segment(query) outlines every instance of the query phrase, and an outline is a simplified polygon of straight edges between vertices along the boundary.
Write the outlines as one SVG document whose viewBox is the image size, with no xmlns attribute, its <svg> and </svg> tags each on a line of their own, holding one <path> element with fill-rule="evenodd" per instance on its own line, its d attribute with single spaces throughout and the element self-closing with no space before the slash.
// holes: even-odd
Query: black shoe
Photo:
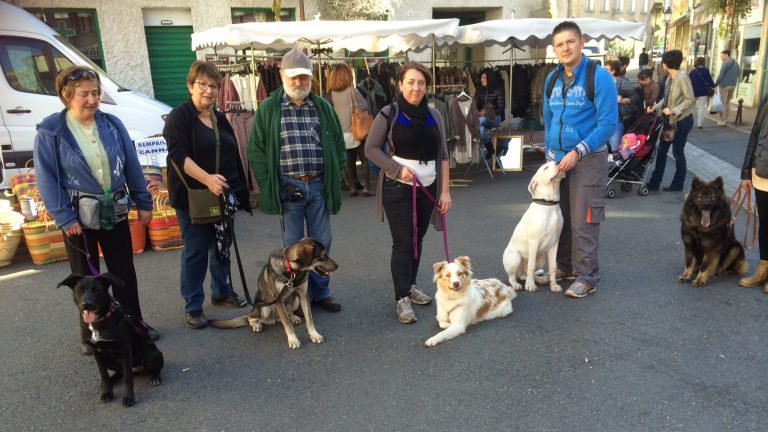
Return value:
<svg viewBox="0 0 768 432">
<path fill-rule="evenodd" d="M 660 187 L 656 186 L 650 184 L 647 184 L 646 187 L 649 191 L 657 191 L 660 189 L 658 188 Z"/>
<path fill-rule="evenodd" d="M 150 340 L 154 341 L 158 340 L 160 336 L 158 332 L 152 327 L 147 324 L 146 322 L 142 321 L 141 320 L 141 324 L 146 332 L 150 339 Z"/>
<path fill-rule="evenodd" d="M 322 309 L 331 312 L 339 312 L 341 309 L 341 305 L 333 301 L 336 300 L 332 297 L 327 297 L 316 301 L 312 301 L 312 304 L 316 305 Z"/>
<path fill-rule="evenodd" d="M 93 350 L 91 346 L 85 343 L 81 343 L 81 355 L 86 356 L 92 356 L 93 354 Z"/>
<path fill-rule="evenodd" d="M 675 187 L 670 185 L 670 186 L 662 188 L 663 191 L 668 192 L 678 192 L 683 190 L 683 188 L 681 187 Z"/>
<path fill-rule="evenodd" d="M 207 326 L 207 322 L 202 310 L 195 311 L 189 312 L 185 314 L 185 322 L 187 326 L 193 329 L 201 329 Z"/>
<path fill-rule="evenodd" d="M 233 308 L 239 308 L 244 307 L 248 302 L 244 299 L 240 298 L 237 294 L 233 292 L 232 295 L 222 299 L 211 299 L 211 302 L 213 305 L 222 306 Z"/>
</svg>

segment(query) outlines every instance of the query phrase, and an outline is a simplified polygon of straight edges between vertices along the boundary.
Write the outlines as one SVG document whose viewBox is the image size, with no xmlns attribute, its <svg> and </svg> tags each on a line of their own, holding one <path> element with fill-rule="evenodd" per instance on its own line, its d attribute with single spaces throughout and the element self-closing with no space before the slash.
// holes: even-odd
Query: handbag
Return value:
<svg viewBox="0 0 768 432">
<path fill-rule="evenodd" d="M 187 189 L 188 197 L 189 216 L 193 224 L 206 224 L 219 222 L 222 215 L 220 197 L 214 194 L 208 189 L 194 189 L 189 187 L 184 176 L 174 161 L 172 163 L 182 182 Z M 220 165 L 220 145 L 219 132 L 215 115 L 211 106 L 210 114 L 216 142 L 216 160 L 214 173 L 218 173 Z"/>
<path fill-rule="evenodd" d="M 373 122 L 373 118 L 366 109 L 358 108 L 353 98 L 354 87 L 350 89 L 350 100 L 352 125 L 352 135 L 355 140 L 360 141 L 364 141 L 367 137 Z"/>
<path fill-rule="evenodd" d="M 661 140 L 666 143 L 672 143 L 674 139 L 676 130 L 676 125 L 670 124 L 668 117 L 664 119 L 664 123 L 661 134 Z"/>
</svg>

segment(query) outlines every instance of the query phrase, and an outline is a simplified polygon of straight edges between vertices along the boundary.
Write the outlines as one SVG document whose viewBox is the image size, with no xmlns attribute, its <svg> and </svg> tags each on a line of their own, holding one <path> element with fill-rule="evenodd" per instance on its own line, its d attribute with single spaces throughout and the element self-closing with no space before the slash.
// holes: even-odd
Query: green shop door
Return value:
<svg viewBox="0 0 768 432">
<path fill-rule="evenodd" d="M 175 107 L 188 98 L 188 92 L 186 86 L 186 75 L 192 62 L 196 60 L 195 52 L 191 50 L 191 42 L 192 26 L 146 26 L 145 30 L 155 99 L 159 100 Z"/>
</svg>

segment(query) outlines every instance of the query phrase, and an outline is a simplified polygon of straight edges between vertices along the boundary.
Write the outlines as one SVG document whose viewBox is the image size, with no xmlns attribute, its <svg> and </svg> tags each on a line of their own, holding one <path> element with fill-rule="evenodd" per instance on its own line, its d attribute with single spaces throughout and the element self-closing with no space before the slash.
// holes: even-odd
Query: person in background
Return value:
<svg viewBox="0 0 768 432">
<path fill-rule="evenodd" d="M 705 113 L 705 109 L 708 98 L 714 93 L 716 86 L 711 76 L 710 72 L 705 65 L 705 58 L 700 56 L 695 59 L 694 63 L 694 67 L 688 75 L 692 85 L 694 96 L 696 99 L 696 123 L 698 128 L 702 129 Z"/>
<path fill-rule="evenodd" d="M 604 67 L 612 75 L 617 91 L 617 100 L 620 117 L 623 110 L 631 110 L 632 100 L 627 96 L 634 92 L 635 86 L 627 80 L 619 76 L 621 68 L 621 63 L 617 60 L 607 60 Z M 609 141 L 611 152 L 616 151 L 620 145 L 624 129 L 624 125 L 622 121 L 618 121 L 614 132 Z"/>
<path fill-rule="evenodd" d="M 671 145 L 676 164 L 676 169 L 672 182 L 668 187 L 664 187 L 662 191 L 682 191 L 687 171 L 684 150 L 688 135 L 693 125 L 694 96 L 690 80 L 685 72 L 678 70 L 683 60 L 683 53 L 679 50 L 666 51 L 662 56 L 662 67 L 667 74 L 666 82 L 665 95 L 663 99 L 648 110 L 652 110 L 667 117 L 668 125 L 672 125 L 676 128 L 672 143 L 661 140 L 656 158 L 656 164 L 652 176 L 647 185 L 649 190 L 657 191 L 662 180 L 667 160 L 666 156 Z"/>
<path fill-rule="evenodd" d="M 647 68 L 648 67 L 649 59 L 648 53 L 646 52 L 646 48 L 642 48 L 642 52 L 639 54 L 638 58 L 638 62 L 639 68 L 641 71 Z"/>
<path fill-rule="evenodd" d="M 750 135 L 741 172 L 741 185 L 746 188 L 746 193 L 751 193 L 750 189 L 754 188 L 757 213 L 759 256 L 760 260 L 753 276 L 740 279 L 739 285 L 746 287 L 755 287 L 763 285 L 763 292 L 768 293 L 768 148 L 768 94 L 763 97 L 759 106 Z"/>
<path fill-rule="evenodd" d="M 623 79 L 626 79 L 627 68 L 628 68 L 630 62 L 630 58 L 627 56 L 619 56 L 618 58 L 620 63 L 620 67 L 619 72 L 615 75 Z"/>
<path fill-rule="evenodd" d="M 101 247 L 107 270 L 125 283 L 123 287 L 112 284 L 113 295 L 130 316 L 138 320 L 140 330 L 146 332 L 153 341 L 159 338 L 158 332 L 144 322 L 139 300 L 137 277 L 133 261 L 132 243 L 128 217 L 132 199 L 137 206 L 139 222 L 145 226 L 152 220 L 152 198 L 148 191 L 133 143 L 123 123 L 116 116 L 99 111 L 102 89 L 98 72 L 84 66 L 69 66 L 56 77 L 56 91 L 65 107 L 63 111 L 48 116 L 38 125 L 34 146 L 34 163 L 40 195 L 47 211 L 66 236 L 65 244 L 71 272 L 82 275 L 93 275 L 92 269 L 99 273 L 98 247 Z M 79 320 L 81 339 L 85 341 L 93 337 L 82 316 Z M 81 354 L 92 355 L 92 348 L 84 342 L 81 347 Z"/>
<path fill-rule="evenodd" d="M 560 182 L 560 205 L 563 211 L 564 225 L 558 242 L 556 279 L 576 279 L 564 294 L 569 297 L 582 298 L 596 291 L 600 276 L 598 257 L 600 226 L 605 218 L 605 185 L 608 174 L 607 142 L 619 122 L 616 86 L 610 74 L 604 68 L 596 68 L 594 78 L 594 99 L 585 97 L 586 80 L 588 59 L 582 52 L 585 42 L 579 26 L 571 21 L 563 21 L 554 28 L 552 35 L 553 47 L 560 64 L 547 77 L 544 88 L 548 89 L 550 80 L 556 80 L 550 97 L 544 94 L 543 114 L 545 122 L 545 146 L 547 159 L 555 161 L 559 170 L 566 172 L 566 177 Z"/>
<path fill-rule="evenodd" d="M 638 74 L 638 83 L 643 88 L 644 96 L 644 103 L 645 107 L 652 107 L 659 99 L 660 88 L 659 84 L 654 81 L 652 77 L 653 73 L 652 69 L 648 68 L 641 70 Z"/>
<path fill-rule="evenodd" d="M 733 96 L 738 80 L 740 73 L 739 65 L 735 60 L 731 58 L 731 54 L 730 50 L 723 50 L 720 55 L 722 63 L 717 79 L 714 83 L 718 86 L 723 105 L 723 110 L 719 115 L 720 119 L 717 126 L 723 126 L 726 124 L 730 110 L 730 102 Z"/>
<path fill-rule="evenodd" d="M 261 104 L 257 111 L 248 145 L 248 158 L 261 191 L 259 209 L 266 214 L 280 214 L 283 242 L 286 247 L 296 243 L 306 235 L 322 243 L 330 255 L 332 239 L 330 215 L 338 213 L 341 207 L 341 174 L 346 162 L 346 150 L 339 117 L 329 103 L 311 91 L 312 67 L 310 59 L 299 48 L 293 48 L 282 57 L 280 73 L 283 85 Z M 341 308 L 332 295 L 329 276 L 322 276 L 313 272 L 309 276 L 308 292 L 313 305 L 330 312 L 339 312 Z"/>
<path fill-rule="evenodd" d="M 247 303 L 233 289 L 230 267 L 229 250 L 231 239 L 218 245 L 221 233 L 231 224 L 230 220 L 204 224 L 193 224 L 190 216 L 187 187 L 197 189 L 207 188 L 210 192 L 224 199 L 225 205 L 251 211 L 246 180 L 233 129 L 223 113 L 215 110 L 213 106 L 217 99 L 221 76 L 213 64 L 197 60 L 190 66 L 186 79 L 186 85 L 190 98 L 169 112 L 163 132 L 168 148 L 168 184 L 171 206 L 175 209 L 184 246 L 180 258 L 180 291 L 185 303 L 184 321 L 189 328 L 200 329 L 208 326 L 203 311 L 205 295 L 203 285 L 207 271 L 210 270 L 211 304 L 236 308 L 244 307 Z M 220 166 L 216 172 L 216 128 L 218 132 Z"/>
<path fill-rule="evenodd" d="M 449 168 L 448 155 L 442 118 L 437 110 L 427 105 L 426 90 L 432 79 L 430 72 L 419 62 L 407 62 L 402 66 L 399 76 L 399 94 L 396 104 L 383 108 L 375 120 L 365 145 L 366 156 L 375 164 L 382 168 L 377 193 L 377 216 L 381 221 L 386 214 L 392 238 L 390 269 L 393 279 L 397 318 L 403 324 L 414 323 L 417 319 L 410 304 L 427 305 L 432 299 L 416 287 L 417 275 L 422 255 L 422 243 L 431 219 L 436 229 L 442 230 L 441 220 L 435 210 L 444 214 L 451 208 L 452 202 L 449 190 Z M 412 186 L 415 177 L 420 181 L 432 197 L 436 197 L 437 206 L 428 198 L 425 191 L 420 188 L 414 193 Z M 414 224 L 418 232 L 414 236 Z"/>
<path fill-rule="evenodd" d="M 486 147 L 486 158 L 490 159 L 494 155 L 494 150 L 489 130 L 498 126 L 504 120 L 505 102 L 503 87 L 496 79 L 496 72 L 489 68 L 485 68 L 480 73 L 480 85 L 477 89 L 475 95 L 475 103 L 479 113 L 480 133 L 481 143 Z"/>
<path fill-rule="evenodd" d="M 328 79 L 328 91 L 324 96 L 336 112 L 340 121 L 346 148 L 346 167 L 344 171 L 344 179 L 351 197 L 357 196 L 361 187 L 363 196 L 371 196 L 370 188 L 371 172 L 364 153 L 364 145 L 354 139 L 352 135 L 352 108 L 367 109 L 367 103 L 364 97 L 355 87 L 353 77 L 353 71 L 347 64 L 337 63 L 331 69 Z M 358 179 L 357 162 L 358 158 L 361 162 L 363 181 L 361 185 Z"/>
</svg>

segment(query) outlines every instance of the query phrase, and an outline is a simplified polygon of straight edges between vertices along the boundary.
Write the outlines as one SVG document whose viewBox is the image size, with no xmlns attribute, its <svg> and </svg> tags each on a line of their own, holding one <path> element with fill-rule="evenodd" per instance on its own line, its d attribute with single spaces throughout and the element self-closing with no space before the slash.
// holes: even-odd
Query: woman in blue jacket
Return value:
<svg viewBox="0 0 768 432">
<path fill-rule="evenodd" d="M 131 316 L 140 320 L 140 327 L 154 340 L 159 337 L 158 333 L 143 321 L 138 294 L 136 272 L 133 264 L 132 243 L 127 215 L 133 199 L 138 209 L 139 221 L 146 226 L 152 219 L 152 200 L 147 188 L 133 144 L 125 127 L 117 117 L 100 111 L 101 84 L 98 74 L 88 67 L 71 66 L 60 73 L 56 79 L 57 94 L 67 108 L 46 118 L 38 126 L 34 149 L 35 170 L 40 194 L 46 209 L 66 235 L 65 244 L 72 273 L 92 275 L 94 270 L 99 273 L 98 246 L 101 248 L 108 271 L 124 281 L 124 287 L 112 286 L 114 296 Z M 91 339 L 91 333 L 86 324 L 95 317 L 83 316 L 79 321 L 82 339 Z M 81 352 L 86 355 L 91 354 L 90 346 L 83 344 Z"/>
<path fill-rule="evenodd" d="M 717 87 L 712 78 L 710 72 L 705 65 L 705 58 L 700 56 L 695 59 L 694 64 L 694 68 L 688 75 L 692 85 L 694 97 L 696 98 L 696 122 L 698 129 L 702 128 L 707 100 L 714 92 L 715 88 Z"/>
</svg>

